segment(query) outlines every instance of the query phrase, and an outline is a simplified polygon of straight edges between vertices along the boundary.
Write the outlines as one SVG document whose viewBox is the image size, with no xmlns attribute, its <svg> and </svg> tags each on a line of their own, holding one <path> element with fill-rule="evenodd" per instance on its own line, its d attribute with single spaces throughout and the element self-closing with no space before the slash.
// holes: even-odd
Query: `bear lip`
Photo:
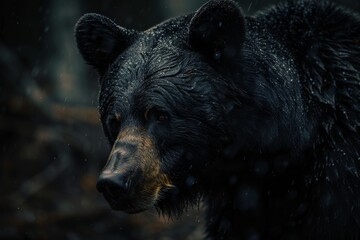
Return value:
<svg viewBox="0 0 360 240">
<path fill-rule="evenodd" d="M 150 206 L 151 205 L 147 206 L 142 205 L 142 206 L 133 203 L 131 202 L 135 202 L 131 200 L 133 199 L 116 199 L 106 194 L 103 194 L 106 200 L 110 206 L 112 210 L 118 211 L 122 211 L 131 214 L 133 214 L 141 212 L 147 210 Z"/>
<path fill-rule="evenodd" d="M 110 206 L 112 210 L 117 211 L 122 211 L 129 214 L 134 214 L 142 212 L 147 210 L 149 208 L 143 207 L 139 207 L 139 208 L 134 206 L 126 205 L 127 206 L 122 206 L 118 204 L 109 203 Z"/>
<path fill-rule="evenodd" d="M 170 195 L 175 191 L 176 191 L 174 186 L 171 187 L 161 187 L 159 191 L 153 196 L 149 198 L 145 197 L 147 196 L 142 196 L 144 197 L 139 199 L 129 198 L 131 197 L 126 198 L 120 197 L 113 193 L 103 192 L 102 193 L 102 194 L 110 206 L 112 210 L 117 211 L 121 211 L 130 214 L 134 214 L 142 212 L 154 207 L 165 198 L 167 197 L 166 195 L 170 194 Z"/>
<path fill-rule="evenodd" d="M 141 198 L 132 198 L 128 196 L 126 197 L 122 197 L 113 192 L 107 192 L 106 191 L 102 192 L 102 194 L 110 206 L 112 210 L 118 211 L 122 211 L 131 214 L 133 214 L 145 211 L 152 207 L 154 205 L 154 201 L 156 201 L 156 197 L 148 197 L 144 196 Z"/>
</svg>

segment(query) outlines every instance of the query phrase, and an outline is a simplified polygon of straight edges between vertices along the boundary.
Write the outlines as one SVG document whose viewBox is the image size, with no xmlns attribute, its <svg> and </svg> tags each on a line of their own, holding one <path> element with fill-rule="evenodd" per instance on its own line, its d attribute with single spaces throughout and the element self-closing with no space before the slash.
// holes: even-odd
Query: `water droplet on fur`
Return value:
<svg viewBox="0 0 360 240">
<path fill-rule="evenodd" d="M 195 178 L 192 176 L 188 176 L 185 183 L 186 183 L 187 186 L 190 187 L 194 185 L 195 183 Z"/>
<path fill-rule="evenodd" d="M 221 53 L 219 51 L 215 51 L 214 56 L 213 56 L 215 60 L 220 60 L 221 56 Z"/>
<path fill-rule="evenodd" d="M 257 208 L 259 203 L 259 194 L 256 188 L 251 186 L 243 186 L 238 189 L 238 193 L 237 200 L 238 206 L 241 211 L 246 211 L 252 209 Z"/>
</svg>

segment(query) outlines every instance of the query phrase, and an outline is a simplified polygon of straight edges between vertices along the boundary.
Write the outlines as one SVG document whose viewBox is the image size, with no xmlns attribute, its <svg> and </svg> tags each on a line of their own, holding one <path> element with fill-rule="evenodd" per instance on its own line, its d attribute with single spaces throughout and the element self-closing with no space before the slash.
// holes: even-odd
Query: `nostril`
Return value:
<svg viewBox="0 0 360 240">
<path fill-rule="evenodd" d="M 100 175 L 100 176 L 96 185 L 97 190 L 101 193 L 109 194 L 110 196 L 114 195 L 118 196 L 125 195 L 129 189 L 128 182 L 125 177 L 119 174 L 103 175 L 104 174 Z"/>
</svg>

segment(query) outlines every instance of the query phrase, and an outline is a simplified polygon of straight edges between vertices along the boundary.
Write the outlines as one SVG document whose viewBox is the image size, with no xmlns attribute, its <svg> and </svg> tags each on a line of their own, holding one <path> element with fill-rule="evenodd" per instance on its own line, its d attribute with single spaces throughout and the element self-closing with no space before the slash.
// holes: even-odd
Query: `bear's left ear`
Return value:
<svg viewBox="0 0 360 240">
<path fill-rule="evenodd" d="M 81 17 L 76 24 L 75 29 L 75 36 L 78 48 L 85 61 L 90 65 L 91 65 L 102 75 L 108 66 L 110 64 L 115 60 L 118 55 L 131 45 L 137 35 L 136 31 L 126 29 L 119 26 L 114 22 L 108 18 L 102 15 L 94 13 L 88 13 Z"/>
<path fill-rule="evenodd" d="M 245 19 L 241 9 L 236 3 L 230 0 L 213 0 L 208 2 L 198 9 L 192 18 L 189 27 L 189 42 L 191 47 L 202 54 L 218 62 L 224 59 L 228 59 L 235 56 L 240 52 L 245 36 Z"/>
</svg>

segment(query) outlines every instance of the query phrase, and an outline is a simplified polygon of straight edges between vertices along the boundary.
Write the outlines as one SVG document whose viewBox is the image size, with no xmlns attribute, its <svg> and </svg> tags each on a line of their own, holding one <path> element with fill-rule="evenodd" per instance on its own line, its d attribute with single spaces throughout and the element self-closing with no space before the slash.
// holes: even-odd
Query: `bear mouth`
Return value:
<svg viewBox="0 0 360 240">
<path fill-rule="evenodd" d="M 110 189 L 102 192 L 102 194 L 110 206 L 112 210 L 117 211 L 122 211 L 129 214 L 134 214 L 142 212 L 157 206 L 157 204 L 166 198 L 166 196 L 174 190 L 174 187 L 163 187 L 153 194 L 146 195 L 142 194 L 135 194 L 137 193 L 131 194 L 135 197 L 128 196 L 124 196 L 117 192 Z"/>
<path fill-rule="evenodd" d="M 103 195 L 106 200 L 110 206 L 112 210 L 117 211 L 122 211 L 131 214 L 142 212 L 146 210 L 151 207 L 152 204 L 147 204 L 143 201 L 140 203 L 138 199 L 134 199 L 121 197 L 117 195 L 114 193 L 107 191 L 108 192 L 103 192 Z"/>
</svg>

